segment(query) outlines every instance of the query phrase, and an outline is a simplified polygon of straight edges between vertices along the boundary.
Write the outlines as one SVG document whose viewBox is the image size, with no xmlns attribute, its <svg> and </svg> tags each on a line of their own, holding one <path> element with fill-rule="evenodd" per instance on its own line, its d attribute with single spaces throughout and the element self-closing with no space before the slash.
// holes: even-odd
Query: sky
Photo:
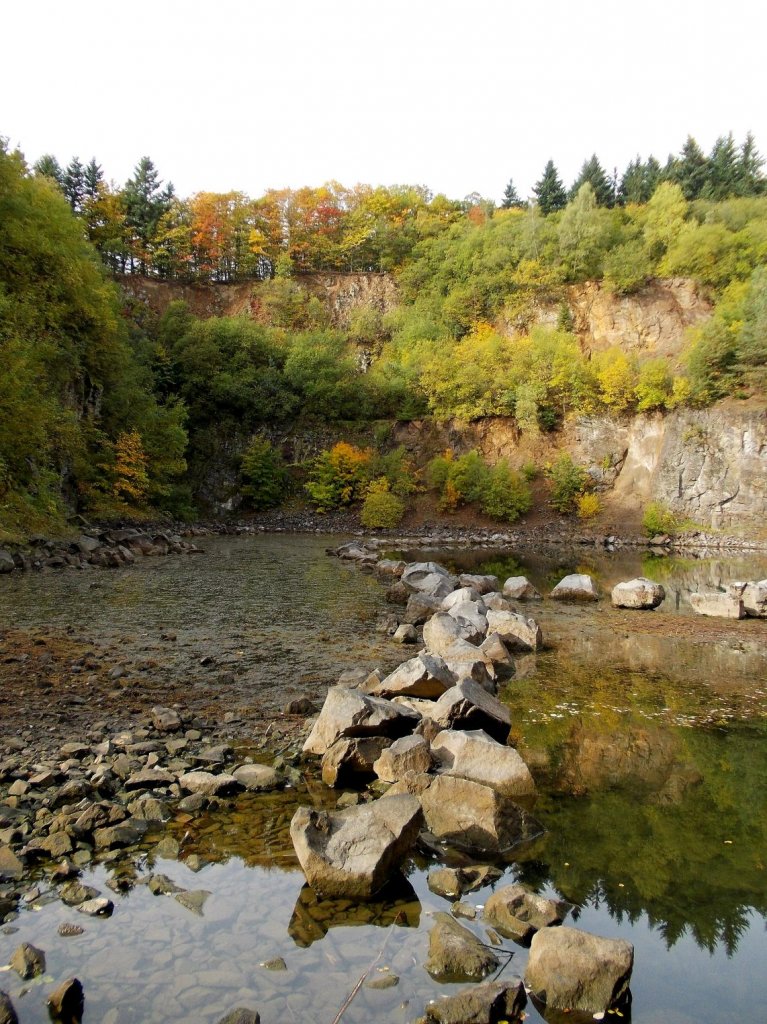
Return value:
<svg viewBox="0 0 767 1024">
<path fill-rule="evenodd" d="M 164 180 L 172 180 L 179 194 L 238 189 L 256 197 L 267 189 L 324 183 L 420 184 L 458 199 L 474 191 L 498 201 L 510 177 L 525 198 L 550 157 L 568 186 L 587 157 L 595 151 L 605 167 L 622 169 L 637 153 L 666 159 L 691 133 L 708 152 L 717 136 L 732 131 L 739 143 L 752 130 L 762 153 L 767 151 L 767 91 L 763 52 L 767 29 L 767 6 L 758 0 L 645 0 L 641 3 L 595 0 L 321 0 L 208 0 L 66 0 L 6 1 L 0 13 L 0 131 L 32 161 L 50 151 L 65 165 L 73 155 L 101 162 L 107 178 L 124 183 L 141 155 L 150 155 Z"/>
</svg>

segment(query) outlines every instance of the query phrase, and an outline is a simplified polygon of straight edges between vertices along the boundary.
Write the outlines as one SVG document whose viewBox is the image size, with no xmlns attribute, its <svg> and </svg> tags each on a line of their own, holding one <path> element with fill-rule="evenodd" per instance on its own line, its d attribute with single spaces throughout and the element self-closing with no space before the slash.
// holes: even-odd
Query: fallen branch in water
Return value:
<svg viewBox="0 0 767 1024">
<path fill-rule="evenodd" d="M 395 926 L 399 923 L 401 915 L 398 914 L 391 926 L 387 934 L 383 944 L 379 952 L 375 958 L 359 978 L 349 995 L 341 1007 L 332 1024 L 339 1024 L 344 1014 L 351 1004 L 372 970 L 382 958 L 391 935 Z"/>
</svg>

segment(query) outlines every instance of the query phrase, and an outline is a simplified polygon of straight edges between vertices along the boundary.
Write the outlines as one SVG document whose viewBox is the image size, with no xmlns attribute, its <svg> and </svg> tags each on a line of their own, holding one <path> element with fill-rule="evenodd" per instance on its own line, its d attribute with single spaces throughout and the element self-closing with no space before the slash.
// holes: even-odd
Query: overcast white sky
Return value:
<svg viewBox="0 0 767 1024">
<path fill-rule="evenodd" d="M 596 151 L 605 166 L 623 168 L 632 155 L 654 153 L 662 160 L 692 133 L 707 151 L 717 136 L 732 129 L 738 142 L 752 129 L 763 152 L 767 150 L 766 8 L 762 0 L 645 0 L 629 3 L 618 0 L 464 0 L 249 0 L 29 0 L 0 5 L 0 131 L 32 161 L 49 151 L 65 163 L 75 153 L 85 160 L 95 154 L 109 178 L 122 182 L 146 153 L 183 196 L 195 191 L 240 189 L 256 196 L 269 187 L 317 185 L 324 181 L 425 184 L 458 199 L 473 191 L 498 200 L 510 176 L 525 196 L 551 156 L 568 185 L 585 157 Z"/>
</svg>

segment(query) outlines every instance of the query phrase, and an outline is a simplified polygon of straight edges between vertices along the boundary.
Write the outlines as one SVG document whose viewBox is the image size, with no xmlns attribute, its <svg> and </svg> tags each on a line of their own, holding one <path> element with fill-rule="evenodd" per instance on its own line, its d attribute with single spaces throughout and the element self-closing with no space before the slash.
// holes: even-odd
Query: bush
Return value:
<svg viewBox="0 0 767 1024">
<path fill-rule="evenodd" d="M 482 510 L 489 516 L 512 523 L 529 510 L 532 504 L 532 495 L 529 487 L 523 476 L 510 468 L 507 462 L 501 461 L 488 472 L 487 478 L 481 503 Z"/>
<path fill-rule="evenodd" d="M 583 520 L 587 520 L 595 517 L 601 510 L 601 503 L 598 495 L 592 492 L 588 492 L 580 495 L 577 499 L 577 513 L 579 518 Z"/>
<path fill-rule="evenodd" d="M 395 494 L 390 491 L 388 481 L 382 476 L 370 484 L 361 510 L 360 517 L 362 524 L 369 528 L 393 528 L 399 525 L 404 515 L 405 506 L 402 500 Z"/>
<path fill-rule="evenodd" d="M 350 504 L 364 493 L 365 485 L 369 482 L 371 454 L 369 450 L 360 449 L 346 442 L 340 442 L 328 451 L 324 451 L 314 460 L 306 486 L 306 490 L 318 511 L 324 512 Z"/>
<path fill-rule="evenodd" d="M 274 507 L 279 504 L 284 494 L 287 482 L 287 474 L 281 454 L 266 438 L 256 436 L 251 442 L 242 458 L 240 470 L 243 482 L 241 493 L 247 500 L 249 506 L 256 510 L 262 510 Z"/>
<path fill-rule="evenodd" d="M 643 527 L 648 536 L 653 536 L 657 534 L 668 534 L 672 535 L 679 529 L 679 522 L 675 515 L 664 505 L 660 502 L 651 502 L 645 509 L 643 516 Z"/>
<path fill-rule="evenodd" d="M 567 513 L 573 511 L 577 497 L 584 492 L 588 478 L 586 471 L 581 467 L 577 466 L 569 455 L 565 453 L 560 455 L 550 468 L 547 474 L 552 484 L 550 503 L 559 513 Z"/>
</svg>

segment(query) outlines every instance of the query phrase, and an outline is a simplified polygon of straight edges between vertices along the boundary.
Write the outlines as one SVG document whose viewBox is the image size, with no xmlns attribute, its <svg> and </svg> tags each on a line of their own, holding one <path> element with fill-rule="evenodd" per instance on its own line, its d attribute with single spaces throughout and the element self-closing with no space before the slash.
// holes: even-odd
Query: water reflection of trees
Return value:
<svg viewBox="0 0 767 1024">
<path fill-rule="evenodd" d="M 556 771 L 571 783 L 579 756 L 585 758 L 579 780 L 589 779 L 586 794 L 577 798 L 555 790 L 538 803 L 537 813 L 550 830 L 519 867 L 520 879 L 537 888 L 549 883 L 564 898 L 580 906 L 605 907 L 616 920 L 635 923 L 644 915 L 670 948 L 687 934 L 701 947 L 711 952 L 720 946 L 732 956 L 754 913 L 767 916 L 765 864 L 767 857 L 767 796 L 763 783 L 767 770 L 767 748 L 762 730 L 742 727 L 726 732 L 671 730 L 643 736 L 646 757 L 631 756 L 631 744 L 623 737 L 617 746 L 630 753 L 624 758 L 593 758 L 600 743 L 578 726 L 559 755 Z M 626 772 L 620 778 L 615 769 L 622 762 Z"/>
</svg>

